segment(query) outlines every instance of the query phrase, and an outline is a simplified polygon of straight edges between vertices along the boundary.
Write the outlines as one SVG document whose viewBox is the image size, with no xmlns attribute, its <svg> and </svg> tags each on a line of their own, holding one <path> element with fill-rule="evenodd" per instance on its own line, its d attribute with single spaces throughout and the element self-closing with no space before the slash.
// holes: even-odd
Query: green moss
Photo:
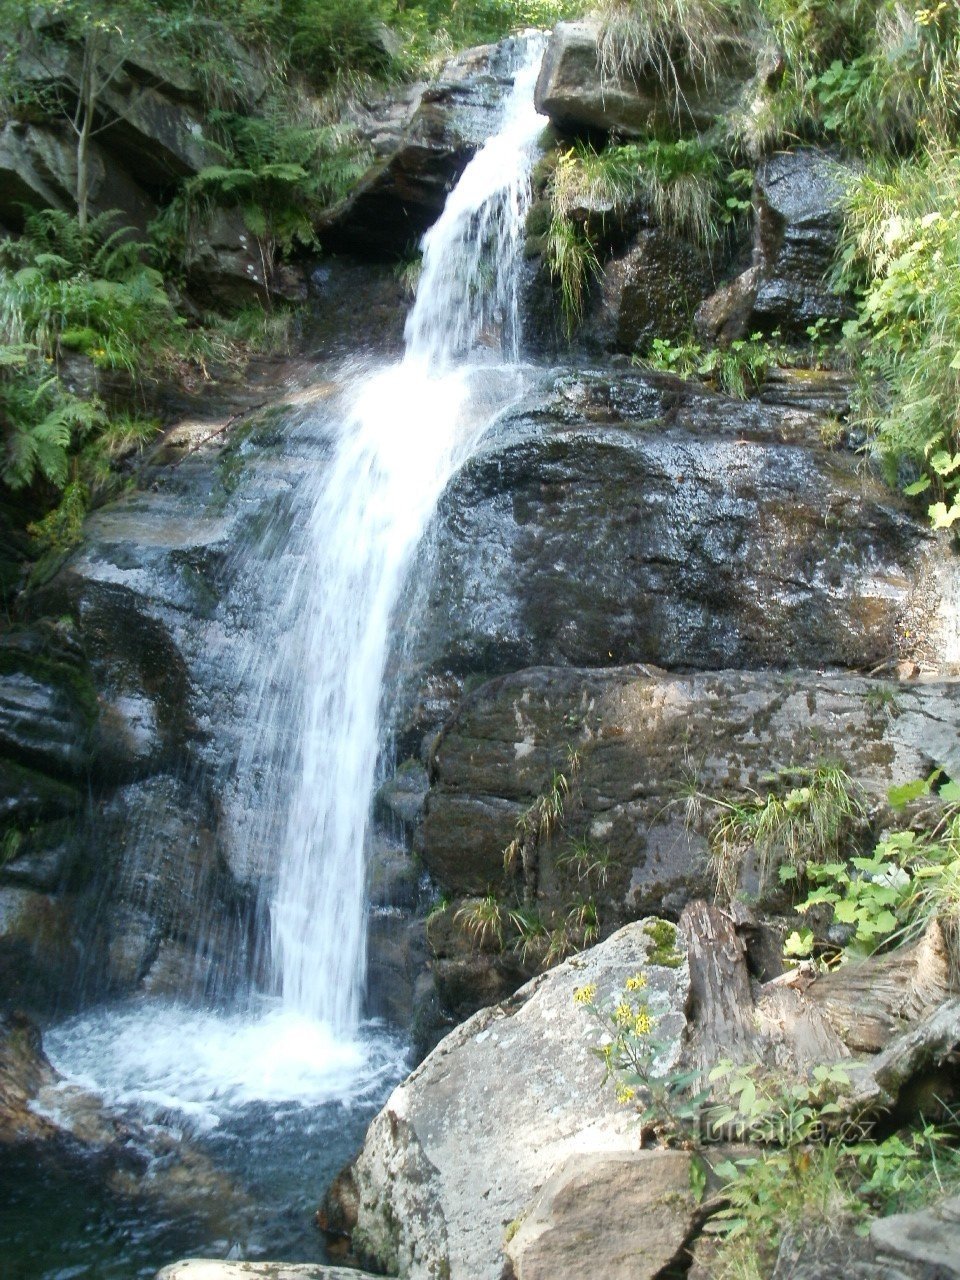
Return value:
<svg viewBox="0 0 960 1280">
<path fill-rule="evenodd" d="M 671 968 L 678 968 L 683 964 L 684 956 L 677 948 L 677 930 L 675 925 L 660 919 L 650 922 L 644 926 L 644 933 L 650 940 L 652 945 L 647 955 L 645 963 L 649 965 Z"/>
<path fill-rule="evenodd" d="M 14 642 L 0 646 L 0 676 L 22 674 L 64 692 L 80 711 L 90 728 L 94 725 L 98 717 L 98 699 L 90 672 L 82 660 L 47 653 L 19 645 Z"/>
</svg>

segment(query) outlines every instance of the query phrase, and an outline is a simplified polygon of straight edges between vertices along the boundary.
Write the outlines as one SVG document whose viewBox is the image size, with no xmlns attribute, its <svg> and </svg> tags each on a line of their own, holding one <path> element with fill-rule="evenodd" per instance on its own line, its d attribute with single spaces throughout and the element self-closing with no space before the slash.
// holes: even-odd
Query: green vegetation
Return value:
<svg viewBox="0 0 960 1280">
<path fill-rule="evenodd" d="M 710 832 L 711 859 L 719 896 L 731 899 L 736 895 L 746 857 L 753 855 L 761 894 L 776 872 L 782 882 L 808 874 L 810 867 L 836 857 L 864 822 L 865 810 L 859 791 L 847 773 L 837 765 L 825 764 L 810 768 L 791 768 L 778 771 L 768 779 L 770 791 L 739 802 L 711 798 L 720 813 Z"/>
<path fill-rule="evenodd" d="M 920 1115 L 892 1131 L 890 1123 L 876 1131 L 872 1117 L 859 1110 L 847 1065 L 824 1062 L 803 1074 L 754 1063 L 717 1062 L 706 1077 L 686 1068 L 678 1044 L 657 1038 L 659 1020 L 645 970 L 628 978 L 621 992 L 601 1001 L 594 982 L 574 990 L 574 1001 L 593 1021 L 599 1034 L 594 1051 L 604 1064 L 604 1082 L 612 1081 L 619 1102 L 635 1111 L 644 1138 L 694 1152 L 690 1185 L 702 1197 L 709 1186 L 720 1191 L 703 1204 L 717 1249 L 710 1262 L 711 1274 L 722 1280 L 760 1280 L 771 1273 L 781 1241 L 792 1231 L 817 1240 L 823 1224 L 862 1232 L 873 1218 L 916 1207 L 960 1188 L 960 1125 L 941 1102 L 945 1119 L 937 1123 Z M 717 1143 L 739 1143 L 742 1154 L 717 1155 Z"/>
</svg>

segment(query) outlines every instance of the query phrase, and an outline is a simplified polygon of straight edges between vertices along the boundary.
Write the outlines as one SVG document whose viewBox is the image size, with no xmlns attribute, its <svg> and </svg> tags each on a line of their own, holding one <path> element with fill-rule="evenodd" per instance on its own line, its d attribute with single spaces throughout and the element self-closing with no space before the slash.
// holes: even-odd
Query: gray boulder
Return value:
<svg viewBox="0 0 960 1280">
<path fill-rule="evenodd" d="M 699 1210 L 691 1187 L 692 1157 L 689 1152 L 660 1149 L 610 1155 L 606 1153 L 571 1157 L 544 1185 L 506 1248 L 516 1280 L 566 1280 L 593 1275 L 609 1280 L 653 1280 L 684 1259 L 686 1245 Z"/>
<path fill-rule="evenodd" d="M 650 1010 L 658 1020 L 658 1036 L 666 1046 L 657 1068 L 666 1071 L 677 1059 L 687 997 L 688 969 L 655 967 L 646 959 L 652 943 L 641 925 L 634 925 L 524 987 L 508 1005 L 482 1011 L 451 1033 L 394 1093 L 369 1129 L 363 1149 L 352 1171 L 350 1195 L 339 1179 L 339 1193 L 356 1216 L 352 1245 L 363 1261 L 410 1280 L 501 1280 L 507 1232 L 554 1170 L 569 1162 L 636 1152 L 636 1134 L 629 1114 L 615 1102 L 612 1088 L 602 1089 L 603 1065 L 594 1053 L 601 1030 L 573 1000 L 576 988 L 596 982 L 598 1000 L 617 999 L 626 979 L 642 968 L 647 975 Z"/>
<path fill-rule="evenodd" d="M 670 377 L 632 373 L 554 377 L 493 429 L 476 455 L 453 480 L 441 504 L 435 537 L 436 567 L 412 662 L 422 676 L 502 672 L 536 664 L 604 665 L 626 660 L 689 668 L 820 666 L 868 668 L 908 656 L 947 669 L 960 658 L 949 605 L 956 569 L 905 504 L 851 454 L 828 449 L 819 438 L 822 408 L 791 405 L 779 387 L 776 405 L 729 400 Z"/>
<path fill-rule="evenodd" d="M 944 764 L 951 776 L 960 769 L 960 685 L 909 683 L 893 686 L 840 674 L 722 672 L 679 675 L 638 666 L 603 670 L 533 669 L 491 681 L 466 698 L 438 739 L 432 757 L 423 850 L 424 863 L 447 892 L 484 893 L 489 885 L 509 888 L 514 881 L 504 873 L 503 850 L 516 833 L 517 820 L 558 770 L 566 774 L 572 790 L 564 806 L 564 828 L 540 846 L 537 889 L 541 903 L 569 902 L 578 887 L 563 859 L 574 839 L 585 839 L 610 857 L 609 880 L 598 897 L 605 920 L 664 908 L 675 914 L 689 899 L 712 891 L 705 840 L 698 826 L 684 821 L 685 799 L 693 790 L 708 795 L 748 795 L 771 769 L 813 765 L 824 758 L 839 758 L 864 789 L 875 812 L 882 813 L 888 787 L 926 776 L 933 762 Z M 570 751 L 578 752 L 578 775 L 571 774 Z M 891 697 L 896 714 L 886 713 Z"/>
<path fill-rule="evenodd" d="M 560 128 L 575 131 L 602 130 L 632 136 L 647 137 L 669 131 L 691 132 L 709 128 L 717 116 L 732 108 L 753 72 L 756 54 L 748 45 L 732 40 L 727 43 L 712 75 L 695 77 L 679 69 L 677 85 L 664 86 L 654 67 L 646 66 L 626 75 L 607 75 L 601 71 L 596 21 L 559 23 L 553 30 L 536 87 L 536 107 Z"/>
</svg>

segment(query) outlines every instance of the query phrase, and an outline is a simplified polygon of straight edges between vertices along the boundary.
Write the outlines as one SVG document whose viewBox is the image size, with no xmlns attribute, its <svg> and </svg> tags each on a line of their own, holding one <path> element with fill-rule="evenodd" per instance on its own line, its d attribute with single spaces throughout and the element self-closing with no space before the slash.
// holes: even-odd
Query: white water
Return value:
<svg viewBox="0 0 960 1280">
<path fill-rule="evenodd" d="M 284 1004 L 348 1034 L 357 1026 L 365 970 L 364 847 L 378 752 L 380 691 L 391 637 L 391 618 L 414 553 L 448 480 L 469 454 L 496 409 L 517 392 L 514 381 L 501 371 L 470 368 L 482 344 L 502 335 L 501 365 L 516 366 L 518 333 L 517 267 L 529 194 L 529 175 L 535 139 L 543 124 L 532 103 L 538 57 L 528 56 L 506 105 L 503 126 L 468 165 L 437 223 L 424 237 L 422 278 L 406 330 L 406 354 L 401 362 L 372 376 L 356 389 L 311 526 L 311 579 L 300 617 L 303 640 L 301 668 L 311 682 L 304 710 L 299 778 L 281 851 L 281 874 L 271 913 L 274 963 Z"/>
<path fill-rule="evenodd" d="M 250 864 L 266 859 L 279 869 L 268 904 L 271 964 L 276 995 L 232 1016 L 143 999 L 74 1019 L 49 1035 L 50 1056 L 64 1073 L 99 1089 L 111 1101 L 174 1109 L 206 1126 L 253 1100 L 347 1101 L 374 1097 L 403 1064 L 395 1041 L 359 1024 L 365 969 L 365 847 L 380 739 L 381 687 L 390 646 L 393 614 L 420 542 L 446 485 L 495 418 L 520 394 L 518 279 L 535 141 L 545 122 L 532 105 L 542 41 L 529 39 L 499 129 L 470 163 L 423 243 L 423 269 L 401 362 L 355 379 L 338 404 L 325 410 L 322 429 L 332 434 L 330 453 L 300 485 L 295 525 L 277 566 L 261 565 L 273 579 L 260 587 L 269 624 L 251 640 L 242 679 L 248 691 L 248 723 L 235 786 L 250 811 Z"/>
</svg>

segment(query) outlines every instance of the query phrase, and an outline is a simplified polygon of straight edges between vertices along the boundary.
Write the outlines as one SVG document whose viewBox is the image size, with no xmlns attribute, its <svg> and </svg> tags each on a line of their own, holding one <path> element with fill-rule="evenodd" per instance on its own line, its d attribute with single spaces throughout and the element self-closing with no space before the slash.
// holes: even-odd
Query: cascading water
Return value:
<svg viewBox="0 0 960 1280">
<path fill-rule="evenodd" d="M 274 692 L 304 680 L 298 778 L 281 848 L 279 882 L 271 907 L 273 961 L 284 1004 L 329 1023 L 338 1033 L 350 1032 L 357 1024 L 364 973 L 364 846 L 379 744 L 378 713 L 393 610 L 414 552 L 448 480 L 469 453 L 494 410 L 517 391 L 510 372 L 519 359 L 518 266 L 527 205 L 532 151 L 543 122 L 532 103 L 537 60 L 528 45 L 499 130 L 468 165 L 438 221 L 424 238 L 422 276 L 407 328 L 404 360 L 370 377 L 357 388 L 310 524 L 307 558 L 294 587 L 298 617 L 293 647 L 294 674 L 268 681 Z M 483 344 L 499 338 L 500 351 L 478 370 Z M 267 709 L 268 723 L 283 714 L 283 705 Z"/>
<path fill-rule="evenodd" d="M 63 1073 L 97 1089 L 108 1101 L 207 1130 L 228 1154 L 253 1147 L 278 1188 L 315 1152 L 324 1132 L 360 1135 L 356 1128 L 402 1069 L 404 1049 L 395 1038 L 360 1023 L 365 969 L 365 846 L 380 743 L 382 688 L 398 600 L 443 489 L 491 423 L 524 389 L 527 377 L 519 363 L 519 270 L 535 141 L 544 123 L 532 103 L 543 40 L 535 36 L 516 42 L 514 86 L 504 103 L 501 127 L 470 162 L 423 244 L 423 269 L 401 361 L 384 368 L 348 371 L 347 391 L 304 417 L 285 444 L 295 476 L 285 514 L 268 528 L 257 570 L 238 571 L 238 592 L 255 598 L 257 623 L 236 655 L 237 697 L 246 724 L 233 775 L 224 779 L 225 813 L 243 814 L 229 834 L 238 864 L 268 868 L 262 915 L 268 924 L 273 993 L 216 1010 L 148 999 L 86 1013 L 47 1033 L 48 1051 Z M 264 1154 L 281 1130 L 291 1136 L 281 1156 Z M 311 1192 L 323 1180 L 313 1168 Z"/>
</svg>

